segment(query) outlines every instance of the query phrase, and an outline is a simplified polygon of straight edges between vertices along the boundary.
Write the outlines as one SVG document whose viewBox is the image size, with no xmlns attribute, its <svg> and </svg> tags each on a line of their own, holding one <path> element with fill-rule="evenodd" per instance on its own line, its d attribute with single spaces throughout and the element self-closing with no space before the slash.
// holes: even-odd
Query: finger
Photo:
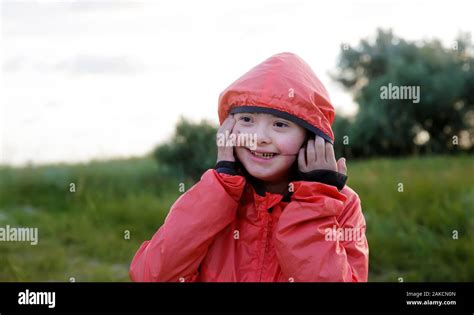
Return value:
<svg viewBox="0 0 474 315">
<path fill-rule="evenodd" d="M 319 163 L 320 162 L 325 163 L 326 161 L 325 142 L 323 138 L 318 136 L 317 136 L 315 140 L 315 145 L 316 157 Z"/>
<path fill-rule="evenodd" d="M 235 117 L 234 118 L 234 114 L 230 114 L 232 115 L 229 115 L 230 121 L 232 122 L 232 126 L 233 126 L 235 125 L 237 121 Z"/>
<path fill-rule="evenodd" d="M 228 116 L 224 121 L 221 127 L 223 131 L 232 129 L 235 124 L 235 120 L 233 116 Z"/>
<path fill-rule="evenodd" d="M 232 131 L 234 127 L 236 122 L 233 116 L 228 116 L 223 123 L 218 132 L 220 133 L 224 133 L 228 134 L 232 133 Z"/>
<path fill-rule="evenodd" d="M 332 165 L 336 166 L 336 161 L 333 146 L 330 142 L 325 142 L 325 152 L 326 162 Z"/>
<path fill-rule="evenodd" d="M 235 124 L 235 120 L 233 116 L 234 115 L 229 115 L 224 121 L 218 130 L 216 136 L 217 141 L 223 146 L 227 146 L 231 144 L 228 138 Z"/>
<path fill-rule="evenodd" d="M 337 162 L 337 164 L 338 172 L 343 174 L 346 175 L 347 173 L 347 169 L 346 162 L 345 158 L 340 158 Z"/>
<path fill-rule="evenodd" d="M 309 168 L 312 164 L 313 166 L 317 160 L 314 143 L 314 141 L 313 139 L 309 139 L 307 143 L 306 150 L 306 157 L 307 165 Z"/>
<path fill-rule="evenodd" d="M 306 167 L 305 153 L 305 149 L 303 148 L 302 147 L 299 151 L 298 158 L 298 162 L 299 170 L 305 172 L 307 168 Z"/>
</svg>

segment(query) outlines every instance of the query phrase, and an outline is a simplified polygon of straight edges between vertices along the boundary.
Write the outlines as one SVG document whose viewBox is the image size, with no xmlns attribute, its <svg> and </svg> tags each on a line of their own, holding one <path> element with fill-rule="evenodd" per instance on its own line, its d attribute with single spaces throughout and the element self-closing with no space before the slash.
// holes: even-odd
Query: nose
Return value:
<svg viewBox="0 0 474 315">
<path fill-rule="evenodd" d="M 255 130 L 257 137 L 257 145 L 260 145 L 267 144 L 271 143 L 271 139 L 269 135 L 268 136 L 267 128 L 266 124 L 259 123 Z"/>
</svg>

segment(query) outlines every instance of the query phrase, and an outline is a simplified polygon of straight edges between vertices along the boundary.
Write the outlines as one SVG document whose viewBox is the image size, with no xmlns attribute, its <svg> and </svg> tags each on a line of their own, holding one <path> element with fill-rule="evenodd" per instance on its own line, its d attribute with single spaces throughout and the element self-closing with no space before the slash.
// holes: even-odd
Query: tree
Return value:
<svg viewBox="0 0 474 315">
<path fill-rule="evenodd" d="M 463 150 L 473 151 L 474 121 L 474 50 L 469 34 L 461 34 L 451 47 L 444 47 L 439 40 L 415 42 L 407 41 L 394 35 L 391 30 L 387 31 L 379 29 L 374 40 L 365 39 L 360 41 L 358 47 L 345 49 L 341 45 L 341 51 L 337 72 L 332 76 L 352 93 L 359 106 L 359 111 L 352 121 L 335 122 L 335 133 L 339 142 L 345 134 L 350 140 L 351 153 L 355 156 L 390 155 L 402 155 L 420 153 L 445 153 Z M 395 92 L 398 88 L 399 93 L 384 94 L 387 90 Z M 418 88 L 419 99 L 414 99 Z M 453 140 L 458 139 L 459 146 Z"/>
<path fill-rule="evenodd" d="M 175 133 L 170 141 L 157 147 L 154 151 L 154 156 L 158 163 L 165 166 L 178 177 L 195 182 L 199 180 L 203 173 L 208 169 L 215 166 L 217 154 L 216 139 L 217 127 L 210 123 L 204 120 L 199 123 L 193 123 L 182 117 L 176 127 Z"/>
</svg>

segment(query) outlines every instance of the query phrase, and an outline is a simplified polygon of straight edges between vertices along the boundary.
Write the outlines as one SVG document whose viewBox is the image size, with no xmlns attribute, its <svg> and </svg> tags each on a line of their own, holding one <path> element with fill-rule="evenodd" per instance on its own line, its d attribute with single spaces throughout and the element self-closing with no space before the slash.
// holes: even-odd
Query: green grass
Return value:
<svg viewBox="0 0 474 315">
<path fill-rule="evenodd" d="M 0 281 L 68 281 L 72 276 L 77 281 L 128 281 L 128 267 L 132 256 L 141 242 L 149 238 L 162 223 L 171 205 L 179 195 L 179 180 L 162 174 L 152 159 L 133 159 L 120 161 L 96 162 L 86 165 L 63 165 L 18 169 L 6 168 L 0 169 L 0 227 L 11 226 L 39 227 L 39 243 L 33 246 L 25 242 L 0 242 Z M 76 183 L 75 192 L 70 192 L 70 183 Z M 130 240 L 126 236 L 126 231 L 130 231 Z"/>
<path fill-rule="evenodd" d="M 0 168 L 0 227 L 11 226 L 39 227 L 39 244 L 34 246 L 24 242 L 0 242 L 0 281 L 68 281 L 72 276 L 77 281 L 128 281 L 128 268 L 133 255 L 143 240 L 149 239 L 162 223 L 170 207 L 180 194 L 179 187 L 180 179 L 172 177 L 169 171 L 159 168 L 151 158 L 145 158 L 72 165 L 58 165 L 24 168 Z M 348 183 L 360 196 L 367 223 L 367 235 L 370 247 L 370 281 L 425 281 L 474 281 L 474 172 L 472 156 L 447 157 L 436 157 L 401 159 L 380 159 L 348 163 L 349 175 Z M 76 192 L 69 192 L 71 182 L 76 184 Z M 130 239 L 123 238 L 126 230 L 130 231 Z M 458 231 L 458 239 L 453 239 L 453 229 Z M 403 183 L 403 192 L 398 191 L 398 183 Z"/>
<path fill-rule="evenodd" d="M 367 233 L 370 251 L 370 281 L 396 281 L 401 277 L 405 281 L 474 281 L 474 165 L 472 155 L 459 157 L 435 157 L 403 159 L 398 160 L 382 159 L 358 162 L 349 165 L 349 185 L 359 193 L 367 223 Z M 458 239 L 453 239 L 453 230 L 458 232 Z M 403 183 L 403 192 L 399 192 L 399 183 Z"/>
</svg>

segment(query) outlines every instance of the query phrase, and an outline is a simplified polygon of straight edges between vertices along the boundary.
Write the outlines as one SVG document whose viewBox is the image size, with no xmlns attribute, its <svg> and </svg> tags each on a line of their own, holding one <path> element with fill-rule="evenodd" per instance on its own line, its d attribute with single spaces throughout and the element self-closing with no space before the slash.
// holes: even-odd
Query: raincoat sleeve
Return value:
<svg viewBox="0 0 474 315">
<path fill-rule="evenodd" d="M 209 246 L 216 235 L 235 219 L 237 206 L 244 188 L 245 179 L 241 176 L 218 173 L 216 170 L 210 169 L 203 174 L 201 180 L 180 197 L 173 205 L 163 224 L 151 239 L 142 244 L 133 258 L 130 268 L 130 277 L 133 281 L 156 282 L 195 281 L 198 277 L 200 264 L 206 255 Z"/>
<path fill-rule="evenodd" d="M 368 245 L 365 233 L 366 225 L 358 195 L 347 186 L 341 192 L 334 186 L 316 182 L 294 181 L 294 192 L 291 198 L 291 202 L 285 207 L 278 221 L 274 235 L 274 242 L 277 255 L 283 274 L 294 281 L 311 282 L 366 282 L 368 278 Z"/>
</svg>

